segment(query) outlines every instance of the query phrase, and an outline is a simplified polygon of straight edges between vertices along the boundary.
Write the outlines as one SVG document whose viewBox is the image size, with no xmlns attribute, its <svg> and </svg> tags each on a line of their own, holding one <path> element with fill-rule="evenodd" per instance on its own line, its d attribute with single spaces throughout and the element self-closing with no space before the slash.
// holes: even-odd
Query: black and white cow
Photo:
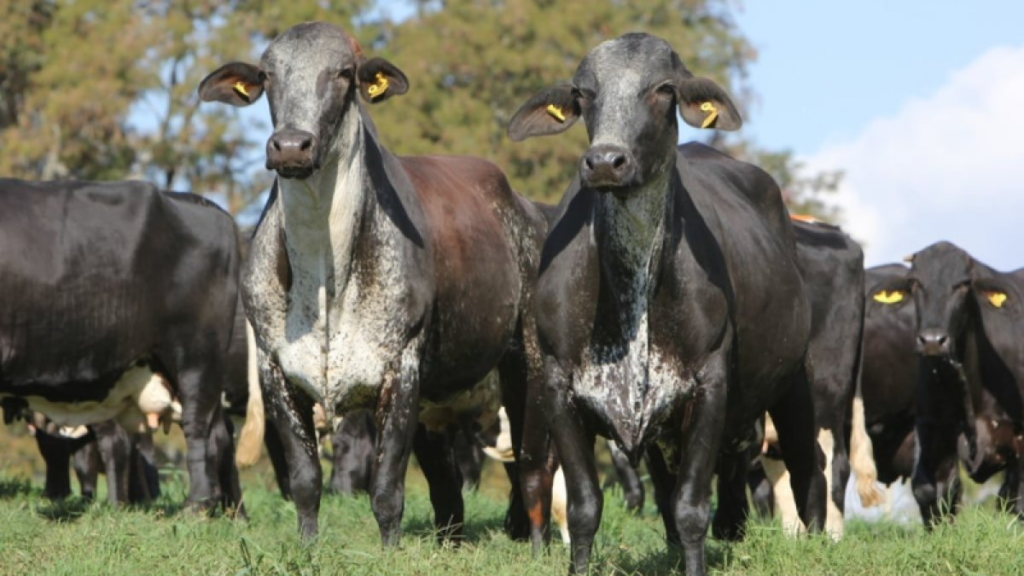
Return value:
<svg viewBox="0 0 1024 576">
<path fill-rule="evenodd" d="M 558 219 L 545 239 L 537 291 L 538 329 L 548 380 L 542 404 L 567 478 L 573 571 L 586 571 L 603 501 L 593 458 L 594 434 L 612 437 L 634 464 L 645 450 L 669 542 L 683 544 L 687 574 L 704 574 L 704 541 L 710 518 L 711 479 L 718 472 L 718 508 L 746 509 L 744 449 L 760 439 L 755 424 L 767 408 L 774 418 L 802 520 L 814 531 L 820 531 L 825 517 L 825 481 L 816 451 L 814 414 L 806 363 L 811 314 L 795 258 L 794 234 L 777 185 L 764 171 L 696 143 L 677 148 L 677 110 L 690 125 L 736 130 L 742 120 L 723 89 L 707 79 L 694 78 L 667 42 L 645 34 L 630 34 L 598 45 L 579 65 L 571 84 L 545 89 L 526 102 L 509 122 L 511 139 L 561 132 L 583 117 L 592 143 L 580 161 L 579 173 L 561 201 Z M 712 531 L 718 537 L 739 538 L 746 513 L 717 514 Z M 736 519 L 726 526 L 718 517 Z"/>
<path fill-rule="evenodd" d="M 237 289 L 239 261 L 235 225 L 230 215 L 197 196 L 164 193 L 144 182 L 62 182 L 40 183 L 0 178 L 0 292 L 6 296 L 0 300 L 0 399 L 13 408 L 30 407 L 61 425 L 83 425 L 115 419 L 130 430 L 172 417 L 177 398 L 188 449 L 189 503 L 206 507 L 221 498 L 226 505 L 241 504 L 229 437 L 225 448 L 220 403 L 224 353 L 231 339 Z"/>
<path fill-rule="evenodd" d="M 906 288 L 912 291 L 917 316 L 915 349 L 919 357 L 916 423 L 917 446 L 912 485 L 924 522 L 929 527 L 958 509 L 960 490 L 957 461 L 962 459 L 971 477 L 979 482 L 1005 468 L 1007 477 L 1000 495 L 1018 516 L 1024 516 L 1024 499 L 1020 498 L 1024 473 L 1024 296 L 1024 269 L 1005 274 L 990 268 L 953 244 L 941 241 L 914 254 Z"/>
<path fill-rule="evenodd" d="M 498 368 L 517 448 L 524 428 L 542 428 L 540 412 L 527 409 L 527 383 L 542 385 L 541 366 L 535 343 L 532 296 L 545 224 L 539 210 L 512 190 L 498 167 L 471 157 L 397 157 L 383 147 L 362 102 L 377 104 L 408 91 L 406 75 L 385 59 L 366 57 L 356 42 L 340 28 L 324 23 L 306 23 L 288 29 L 268 45 L 258 66 L 231 62 L 210 74 L 199 86 L 200 98 L 244 107 L 267 92 L 274 131 L 267 144 L 267 167 L 277 172 L 276 194 L 264 211 L 243 274 L 243 295 L 269 373 L 262 386 L 269 417 L 277 426 L 289 464 L 291 492 L 297 508 L 300 533 L 307 538 L 316 535 L 322 475 L 312 419 L 313 402 L 321 402 L 328 417 L 364 408 L 376 409 L 377 444 L 370 499 L 385 545 L 399 542 L 407 459 L 414 450 L 430 485 L 436 525 L 442 538 L 460 536 L 463 517 L 461 483 L 445 430 L 420 425 L 421 408 L 457 415 L 480 401 L 473 389 L 494 366 Z M 515 474 L 508 527 L 518 537 L 530 530 L 538 548 L 546 528 L 541 522 L 545 487 L 549 485 L 544 433 L 521 451 L 525 485 L 522 492 Z M 528 520 L 521 498 L 525 494 L 531 513 Z"/>
</svg>

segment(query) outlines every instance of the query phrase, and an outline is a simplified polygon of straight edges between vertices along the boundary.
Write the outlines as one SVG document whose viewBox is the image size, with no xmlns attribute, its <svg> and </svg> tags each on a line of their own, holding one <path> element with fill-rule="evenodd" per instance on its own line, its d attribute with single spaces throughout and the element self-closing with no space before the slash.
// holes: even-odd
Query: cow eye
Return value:
<svg viewBox="0 0 1024 576">
<path fill-rule="evenodd" d="M 347 67 L 338 71 L 337 78 L 341 79 L 350 80 L 353 78 L 354 74 L 352 67 Z"/>
<path fill-rule="evenodd" d="M 672 97 L 675 97 L 676 93 L 676 88 L 671 82 L 667 82 L 660 85 L 656 88 L 656 92 L 660 95 Z"/>
</svg>

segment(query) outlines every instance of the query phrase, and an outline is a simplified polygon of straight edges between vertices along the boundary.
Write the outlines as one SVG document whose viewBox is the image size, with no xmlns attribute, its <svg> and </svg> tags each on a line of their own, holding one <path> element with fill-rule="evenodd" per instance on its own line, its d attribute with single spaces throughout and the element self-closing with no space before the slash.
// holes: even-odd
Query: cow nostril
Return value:
<svg viewBox="0 0 1024 576">
<path fill-rule="evenodd" d="M 941 345 L 945 345 L 947 341 L 947 337 L 945 336 L 940 336 L 937 340 L 938 344 Z"/>
<path fill-rule="evenodd" d="M 587 169 L 591 169 L 592 170 L 594 168 L 593 161 L 592 157 L 588 155 L 584 158 L 584 162 L 586 166 Z"/>
<path fill-rule="evenodd" d="M 300 150 L 302 151 L 306 151 L 310 149 L 312 145 L 312 139 L 304 139 L 300 144 Z"/>
<path fill-rule="evenodd" d="M 625 156 L 620 155 L 613 158 L 613 168 L 617 169 L 621 168 L 626 162 Z"/>
<path fill-rule="evenodd" d="M 280 143 L 278 140 L 274 139 L 272 140 L 271 141 L 271 145 L 274 150 L 279 152 L 281 149 Z"/>
</svg>

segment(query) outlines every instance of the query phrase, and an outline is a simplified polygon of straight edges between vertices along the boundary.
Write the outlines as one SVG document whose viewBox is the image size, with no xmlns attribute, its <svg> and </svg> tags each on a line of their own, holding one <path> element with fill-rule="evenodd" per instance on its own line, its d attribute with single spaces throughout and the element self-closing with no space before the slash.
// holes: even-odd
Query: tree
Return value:
<svg viewBox="0 0 1024 576">
<path fill-rule="evenodd" d="M 505 135 L 505 126 L 520 104 L 539 89 L 570 79 L 581 57 L 600 42 L 630 31 L 642 30 L 669 40 L 692 73 L 712 78 L 729 91 L 742 110 L 753 94 L 746 82 L 746 70 L 757 54 L 730 17 L 731 0 L 642 0 L 627 2 L 603 0 L 446 0 L 441 2 L 415 1 L 415 14 L 403 22 L 378 22 L 379 35 L 370 47 L 403 69 L 410 78 L 410 93 L 372 110 L 384 142 L 401 154 L 444 153 L 479 155 L 491 159 L 505 170 L 515 188 L 531 198 L 556 202 L 575 173 L 580 154 L 586 145 L 585 130 L 575 127 L 557 138 L 539 138 L 512 144 Z M 748 161 L 763 163 L 795 200 L 814 199 L 799 206 L 822 216 L 833 216 L 818 193 L 836 182 L 839 175 L 807 177 L 789 152 L 763 151 L 743 141 L 707 135 L 708 141 Z"/>
<path fill-rule="evenodd" d="M 129 177 L 146 178 L 161 186 L 220 196 L 230 211 L 239 212 L 270 183 L 258 157 L 263 144 L 255 138 L 253 126 L 242 121 L 240 112 L 223 107 L 199 105 L 195 87 L 206 73 L 231 60 L 255 60 L 265 42 L 295 22 L 320 18 L 345 26 L 368 5 L 368 0 L 299 2 L 191 0 L 187 2 L 163 0 L 0 0 L 0 64 L 0 147 L 0 174 L 30 178 L 119 179 Z"/>
</svg>

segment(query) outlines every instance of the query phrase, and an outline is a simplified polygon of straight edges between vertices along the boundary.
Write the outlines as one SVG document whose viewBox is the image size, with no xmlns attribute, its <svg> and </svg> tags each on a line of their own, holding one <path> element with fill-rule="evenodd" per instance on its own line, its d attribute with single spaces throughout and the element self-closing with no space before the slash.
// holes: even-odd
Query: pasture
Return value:
<svg viewBox="0 0 1024 576">
<path fill-rule="evenodd" d="M 568 549 L 556 540 L 541 558 L 533 560 L 528 544 L 511 542 L 502 532 L 507 482 L 499 466 L 488 462 L 480 492 L 467 495 L 467 540 L 460 550 L 443 549 L 435 543 L 427 488 L 418 467 L 410 466 L 402 545 L 398 551 L 383 551 L 367 497 L 325 496 L 321 506 L 321 535 L 310 545 L 301 544 L 295 532 L 295 506 L 279 498 L 266 462 L 243 474 L 243 494 L 251 520 L 244 522 L 199 516 L 182 510 L 186 490 L 184 470 L 169 463 L 162 471 L 164 496 L 151 507 L 117 510 L 102 501 L 105 482 L 100 481 L 100 502 L 90 504 L 75 498 L 56 504 L 41 498 L 41 482 L 27 459 L 35 450 L 29 437 L 13 437 L 3 428 L 3 459 L 0 463 L 0 575 L 27 574 L 285 574 L 506 575 L 563 574 L 568 564 Z M 966 507 L 954 522 L 927 534 L 919 524 L 850 522 L 845 540 L 835 545 L 825 535 L 786 540 L 777 524 L 756 518 L 751 524 L 745 541 L 734 544 L 708 539 L 709 571 L 718 574 L 1020 574 L 1024 528 L 989 505 Z M 605 490 L 605 511 L 595 545 L 594 574 L 668 574 L 680 569 L 681 556 L 665 549 L 662 525 L 649 495 L 641 516 L 627 513 L 618 487 Z"/>
</svg>

